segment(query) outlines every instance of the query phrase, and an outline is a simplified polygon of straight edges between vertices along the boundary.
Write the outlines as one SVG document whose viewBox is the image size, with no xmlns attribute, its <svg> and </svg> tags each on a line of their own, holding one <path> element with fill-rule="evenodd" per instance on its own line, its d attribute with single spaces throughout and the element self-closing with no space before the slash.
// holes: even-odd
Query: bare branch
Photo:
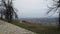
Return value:
<svg viewBox="0 0 60 34">
<path fill-rule="evenodd" d="M 5 7 L 7 7 L 7 3 L 6 5 L 5 0 L 2 0 L 3 3 Z"/>
<path fill-rule="evenodd" d="M 52 10 L 56 8 L 57 7 L 50 7 L 48 6 L 49 9 L 48 10 L 47 14 L 51 12 Z"/>
</svg>

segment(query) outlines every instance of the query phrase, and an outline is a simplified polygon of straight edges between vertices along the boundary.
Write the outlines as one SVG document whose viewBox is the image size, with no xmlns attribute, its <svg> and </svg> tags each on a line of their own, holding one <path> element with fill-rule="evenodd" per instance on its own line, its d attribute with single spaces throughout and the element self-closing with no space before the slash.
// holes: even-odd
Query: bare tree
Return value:
<svg viewBox="0 0 60 34">
<path fill-rule="evenodd" d="M 60 0 L 56 1 L 58 0 L 51 0 L 56 3 L 54 5 L 54 2 L 52 7 L 49 7 L 48 5 L 49 11 L 47 13 L 47 14 L 54 10 L 54 14 L 60 7 Z M 60 9 L 58 13 L 59 13 L 59 21 L 60 19 Z M 59 22 L 59 27 L 58 27 L 60 30 L 60 24 Z"/>
<path fill-rule="evenodd" d="M 3 17 L 5 10 L 3 4 L 2 5 L 0 0 L 0 18 L 3 19 Z"/>
<path fill-rule="evenodd" d="M 5 19 L 8 20 L 10 21 L 8 22 L 12 21 L 14 14 L 16 19 L 17 18 L 18 18 L 13 6 L 13 1 L 11 0 L 1 0 L 3 8 L 4 6 L 5 8 L 5 13 L 4 11 L 5 15 Z"/>
</svg>

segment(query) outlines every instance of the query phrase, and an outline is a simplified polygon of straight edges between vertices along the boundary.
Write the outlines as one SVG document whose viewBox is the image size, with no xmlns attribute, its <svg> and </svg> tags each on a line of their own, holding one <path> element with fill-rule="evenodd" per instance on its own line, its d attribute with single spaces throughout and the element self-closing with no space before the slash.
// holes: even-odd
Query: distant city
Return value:
<svg viewBox="0 0 60 34">
<path fill-rule="evenodd" d="M 43 24 L 44 24 L 47 25 L 45 24 L 50 25 L 54 25 L 52 24 L 57 25 L 58 25 L 59 21 L 59 18 L 57 17 L 53 17 L 55 18 L 20 18 L 20 20 L 32 23 Z"/>
</svg>

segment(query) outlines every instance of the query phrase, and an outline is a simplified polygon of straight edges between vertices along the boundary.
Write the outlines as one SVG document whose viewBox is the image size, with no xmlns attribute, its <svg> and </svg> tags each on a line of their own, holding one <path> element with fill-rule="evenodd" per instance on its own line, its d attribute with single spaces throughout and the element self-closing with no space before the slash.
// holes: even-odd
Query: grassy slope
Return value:
<svg viewBox="0 0 60 34">
<path fill-rule="evenodd" d="M 14 24 L 18 26 L 32 31 L 37 33 L 38 34 L 60 34 L 60 31 L 56 29 L 58 28 L 57 27 L 51 26 L 44 26 L 37 24 L 25 22 L 20 23 L 19 21 L 13 21 L 12 24 Z"/>
<path fill-rule="evenodd" d="M 38 34 L 60 34 L 60 30 L 57 29 L 57 27 L 51 26 L 43 26 L 39 24 L 30 23 L 26 22 L 14 21 L 12 22 L 11 23 L 18 26 L 32 31 L 37 33 Z M 2 19 L 2 20 L 7 21 L 7 20 Z M 1 20 L 1 19 L 0 18 L 0 20 Z"/>
</svg>

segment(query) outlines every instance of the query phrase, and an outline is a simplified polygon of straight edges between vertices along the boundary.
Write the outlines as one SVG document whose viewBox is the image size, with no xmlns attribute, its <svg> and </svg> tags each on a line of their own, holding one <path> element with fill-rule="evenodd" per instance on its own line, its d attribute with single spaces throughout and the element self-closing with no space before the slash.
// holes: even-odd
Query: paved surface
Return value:
<svg viewBox="0 0 60 34">
<path fill-rule="evenodd" d="M 0 20 L 0 34 L 37 34 L 35 33 L 30 31 L 20 27 L 14 25 L 6 22 Z"/>
</svg>

